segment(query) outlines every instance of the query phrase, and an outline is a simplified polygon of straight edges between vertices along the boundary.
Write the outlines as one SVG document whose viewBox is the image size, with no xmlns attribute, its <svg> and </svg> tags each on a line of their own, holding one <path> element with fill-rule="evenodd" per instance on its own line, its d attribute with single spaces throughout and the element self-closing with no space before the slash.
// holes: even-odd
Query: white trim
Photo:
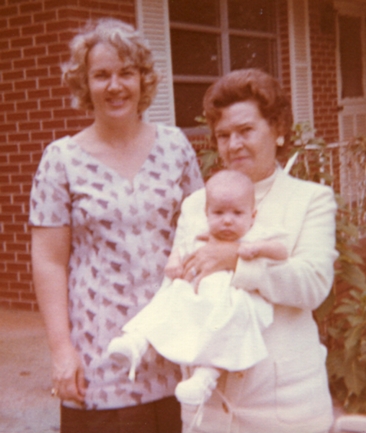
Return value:
<svg viewBox="0 0 366 433">
<path fill-rule="evenodd" d="M 313 94 L 312 83 L 310 41 L 310 36 L 308 8 L 308 0 L 288 0 L 289 33 L 290 59 L 292 104 L 294 117 L 294 122 L 308 122 L 313 129 L 314 127 Z"/>
<path fill-rule="evenodd" d="M 169 125 L 175 125 L 175 115 L 172 64 L 170 38 L 169 15 L 168 0 L 135 0 L 136 8 L 136 15 L 137 27 L 144 38 L 148 41 L 154 57 L 156 67 L 161 75 L 161 80 L 158 86 L 158 92 L 153 103 L 144 114 L 144 119 L 148 121 L 162 123 Z"/>
</svg>

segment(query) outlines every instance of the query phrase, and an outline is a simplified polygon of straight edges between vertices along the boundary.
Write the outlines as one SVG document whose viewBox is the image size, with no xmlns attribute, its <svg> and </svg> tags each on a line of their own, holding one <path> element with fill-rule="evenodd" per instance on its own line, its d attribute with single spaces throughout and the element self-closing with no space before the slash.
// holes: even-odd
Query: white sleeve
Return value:
<svg viewBox="0 0 366 433">
<path fill-rule="evenodd" d="M 287 260 L 278 262 L 263 258 L 253 261 L 246 261 L 239 259 L 233 281 L 234 286 L 250 290 L 258 290 L 263 297 L 272 303 L 312 310 L 318 307 L 328 294 L 333 280 L 334 272 L 333 265 L 337 255 L 335 248 L 335 219 L 336 205 L 333 192 L 330 188 L 321 188 L 314 188 L 314 192 L 308 205 L 305 217 L 294 247 Z"/>
</svg>

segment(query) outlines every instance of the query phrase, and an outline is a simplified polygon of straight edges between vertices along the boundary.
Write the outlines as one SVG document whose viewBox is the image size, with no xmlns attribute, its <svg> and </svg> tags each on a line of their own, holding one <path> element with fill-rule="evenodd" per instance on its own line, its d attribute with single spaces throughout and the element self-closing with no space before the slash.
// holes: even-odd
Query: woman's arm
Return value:
<svg viewBox="0 0 366 433">
<path fill-rule="evenodd" d="M 247 242 L 242 242 L 239 247 L 238 254 L 241 259 L 246 260 L 250 260 L 261 257 L 270 259 L 275 260 L 285 260 L 288 256 L 286 248 L 281 242 L 274 240 L 257 240 L 259 241 Z"/>
<path fill-rule="evenodd" d="M 337 255 L 335 248 L 335 219 L 336 205 L 332 189 L 323 187 L 315 188 L 308 204 L 294 248 L 290 253 L 289 258 L 282 262 L 275 262 L 265 259 L 250 261 L 239 260 L 233 280 L 233 285 L 250 290 L 258 290 L 263 297 L 272 303 L 285 305 L 303 309 L 307 308 L 312 310 L 318 307 L 328 294 L 332 283 L 334 274 L 333 265 Z"/>
<path fill-rule="evenodd" d="M 33 276 L 38 303 L 46 326 L 51 353 L 53 372 L 53 383 L 58 396 L 63 400 L 74 400 L 80 403 L 84 402 L 85 388 L 83 368 L 79 356 L 71 343 L 68 312 L 68 264 L 70 252 L 70 227 L 32 227 L 32 256 Z"/>
</svg>

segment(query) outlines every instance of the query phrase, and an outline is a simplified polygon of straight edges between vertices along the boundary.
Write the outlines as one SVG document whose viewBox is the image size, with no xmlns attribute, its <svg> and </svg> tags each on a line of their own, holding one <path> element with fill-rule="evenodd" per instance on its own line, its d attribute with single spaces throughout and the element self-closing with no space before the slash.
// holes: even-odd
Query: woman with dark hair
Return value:
<svg viewBox="0 0 366 433">
<path fill-rule="evenodd" d="M 320 342 L 317 327 L 311 312 L 320 305 L 330 291 L 333 278 L 333 263 L 337 256 L 335 248 L 335 219 L 336 205 L 332 189 L 326 186 L 296 179 L 285 173 L 276 161 L 278 155 L 288 143 L 292 121 L 290 103 L 276 79 L 259 70 L 249 69 L 232 72 L 220 79 L 209 88 L 204 99 L 205 114 L 224 166 L 247 175 L 254 182 L 257 213 L 254 225 L 260 224 L 268 230 L 281 227 L 289 234 L 284 242 L 289 254 L 288 259 L 278 262 L 264 258 L 249 261 L 238 257 L 238 243 L 225 242 L 218 246 L 208 243 L 196 251 L 186 260 L 184 275 L 187 280 L 198 279 L 222 269 L 235 271 L 232 283 L 237 288 L 257 293 L 274 306 L 274 322 L 262 332 L 269 356 L 248 370 L 223 374 L 211 397 L 204 406 L 202 423 L 190 430 L 197 410 L 194 405 L 183 405 L 182 416 L 185 432 L 204 433 L 242 432 L 249 433 L 326 433 L 332 424 L 332 406 L 325 365 L 326 349 Z M 203 213 L 204 201 L 196 192 L 185 200 L 177 231 L 192 232 L 197 225 L 197 215 Z"/>
<path fill-rule="evenodd" d="M 72 137 L 67 136 L 53 142 L 46 148 L 34 180 L 31 197 L 32 253 L 34 280 L 39 305 L 45 321 L 51 352 L 53 372 L 53 394 L 61 399 L 61 433 L 115 433 L 119 432 L 148 433 L 179 433 L 181 428 L 179 403 L 173 398 L 175 387 L 180 378 L 179 369 L 153 352 L 149 362 L 144 362 L 137 372 L 134 384 L 128 380 L 128 371 L 121 369 L 110 360 L 107 351 L 108 342 L 119 334 L 122 326 L 147 304 L 161 285 L 164 267 L 170 252 L 181 204 L 184 198 L 203 185 L 193 149 L 179 129 L 142 121 L 142 114 L 151 103 L 156 91 L 158 79 L 151 53 L 146 44 L 132 26 L 115 19 L 103 19 L 91 23 L 77 34 L 71 44 L 71 60 L 63 66 L 64 77 L 73 95 L 73 106 L 93 111 L 94 122 Z"/>
</svg>

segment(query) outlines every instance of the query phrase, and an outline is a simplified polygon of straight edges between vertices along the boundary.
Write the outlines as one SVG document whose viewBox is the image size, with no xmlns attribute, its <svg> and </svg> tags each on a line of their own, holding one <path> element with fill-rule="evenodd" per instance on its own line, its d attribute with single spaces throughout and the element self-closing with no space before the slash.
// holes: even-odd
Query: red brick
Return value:
<svg viewBox="0 0 366 433">
<path fill-rule="evenodd" d="M 10 41 L 8 40 L 1 40 L 0 43 L 0 49 L 3 50 L 8 50 L 10 47 Z"/>
<path fill-rule="evenodd" d="M 48 53 L 50 54 L 63 53 L 67 53 L 68 56 L 69 54 L 69 49 L 67 45 L 68 44 L 61 43 L 56 44 L 48 45 L 47 50 Z M 52 69 L 51 72 L 52 74 Z"/>
<path fill-rule="evenodd" d="M 8 29 L 0 30 L 0 39 L 8 39 L 15 38 L 20 36 L 20 32 L 19 29 L 15 28 L 10 28 L 12 29 Z"/>
<path fill-rule="evenodd" d="M 17 259 L 20 261 L 29 261 L 30 259 L 31 258 L 29 253 L 27 254 L 19 254 L 17 255 Z"/>
<path fill-rule="evenodd" d="M 36 35 L 35 38 L 36 45 L 40 45 L 44 44 L 47 45 L 50 43 L 54 43 L 58 42 L 58 36 L 55 32 L 54 34 L 48 34 Z"/>
<path fill-rule="evenodd" d="M 56 20 L 58 21 L 46 23 L 46 32 L 58 32 L 63 31 L 68 29 L 70 25 L 70 21 L 68 20 Z"/>
<path fill-rule="evenodd" d="M 38 109 L 38 103 L 35 101 L 30 101 L 26 100 L 28 101 L 17 102 L 16 107 L 17 105 L 17 110 L 21 111 L 26 110 L 33 110 Z"/>
<path fill-rule="evenodd" d="M 22 35 L 37 35 L 45 33 L 44 25 L 42 24 L 37 24 L 33 25 L 27 26 L 22 27 Z"/>
<path fill-rule="evenodd" d="M 20 9 L 21 13 L 31 13 L 38 12 L 42 10 L 42 2 L 28 2 L 20 5 Z"/>
<path fill-rule="evenodd" d="M 7 184 L 5 185 L 0 185 L 0 191 L 3 193 L 11 193 L 15 194 L 17 193 L 19 194 L 21 192 L 20 185 L 13 185 Z"/>
<path fill-rule="evenodd" d="M 48 55 L 44 57 L 39 57 L 37 60 L 37 65 L 39 66 L 52 65 L 60 63 L 60 59 L 59 55 Z"/>
<path fill-rule="evenodd" d="M 26 16 L 18 16 L 9 19 L 10 26 L 19 27 L 31 24 L 32 23 L 32 19 L 30 15 Z"/>
<path fill-rule="evenodd" d="M 67 9 L 63 9 L 58 11 L 58 15 L 60 19 L 67 18 L 77 18 L 82 20 L 86 20 L 90 18 L 90 12 L 88 11 L 83 10 Z"/>
<path fill-rule="evenodd" d="M 19 39 L 12 39 L 11 42 L 11 48 L 20 48 L 34 44 L 32 38 L 21 38 Z"/>
<path fill-rule="evenodd" d="M 59 33 L 58 38 L 59 42 L 65 42 L 69 43 L 71 39 L 75 36 L 77 29 L 77 27 L 79 26 L 75 25 L 75 30 L 74 32 L 70 31 L 66 31 L 62 32 Z"/>
<path fill-rule="evenodd" d="M 16 125 L 14 124 L 8 123 L 1 125 L 0 123 L 0 131 L 3 132 L 9 132 L 16 131 Z"/>
<path fill-rule="evenodd" d="M 54 86 L 59 86 L 61 83 L 61 78 L 59 77 L 55 78 L 40 78 L 39 81 L 39 87 L 44 87 L 51 88 Z"/>
<path fill-rule="evenodd" d="M 36 111 L 30 113 L 29 118 L 32 120 L 44 120 L 49 119 L 52 117 L 52 113 L 49 111 Z"/>
<path fill-rule="evenodd" d="M 21 58 L 21 51 L 19 50 L 10 50 L 0 53 L 0 56 L 1 60 L 11 60 Z"/>
<path fill-rule="evenodd" d="M 28 113 L 24 112 L 17 112 L 13 113 L 8 113 L 7 116 L 7 121 L 10 122 L 14 122 L 27 120 L 28 116 Z M 15 125 L 14 126 L 15 128 Z"/>
<path fill-rule="evenodd" d="M 19 147 L 19 152 L 22 153 L 24 152 L 29 153 L 35 151 L 39 151 L 41 146 L 37 143 L 29 143 L 27 144 L 21 144 Z"/>
<path fill-rule="evenodd" d="M 25 229 L 28 225 L 29 219 L 29 210 L 24 210 L 22 215 L 16 215 L 15 218 L 15 222 L 18 223 L 22 223 L 25 227 Z M 30 240 L 30 237 L 28 233 L 22 235 L 18 234 L 16 236 L 16 241 L 25 243 L 27 245 Z M 29 201 L 29 197 L 27 197 L 27 201 Z"/>
<path fill-rule="evenodd" d="M 40 77 L 47 76 L 48 74 L 48 68 L 46 67 L 42 68 L 38 68 L 29 70 L 27 70 L 26 73 L 27 78 L 36 77 Z"/>
<path fill-rule="evenodd" d="M 13 16 L 18 14 L 18 8 L 14 6 L 6 8 L 1 8 L 1 16 L 3 17 L 7 16 L 5 17 Z"/>
<path fill-rule="evenodd" d="M 8 102 L 11 101 L 24 100 L 26 96 L 25 93 L 26 92 L 22 92 L 18 91 L 19 92 L 14 92 L 8 93 L 4 95 L 4 100 Z"/>
<path fill-rule="evenodd" d="M 13 264 L 9 263 L 8 265 L 7 263 L 7 268 L 8 272 L 27 272 L 28 270 L 28 268 L 26 264 L 16 263 Z"/>
<path fill-rule="evenodd" d="M 36 62 L 35 59 L 24 59 L 20 60 L 15 60 L 14 62 L 14 66 L 16 69 L 18 68 L 26 70 L 28 68 L 32 68 L 36 66 Z"/>
<path fill-rule="evenodd" d="M 19 131 L 24 131 L 39 130 L 41 124 L 38 122 L 21 122 L 23 123 L 19 123 L 18 127 L 19 129 Z"/>
<path fill-rule="evenodd" d="M 58 19 L 57 18 L 56 11 L 48 11 L 44 12 L 38 13 L 33 14 L 33 19 L 35 23 L 40 22 L 47 22 Z"/>
<path fill-rule="evenodd" d="M 11 71 L 13 72 L 9 72 L 3 73 L 3 78 L 5 81 L 10 80 L 8 81 L 13 81 L 21 79 L 25 78 L 24 77 L 24 72 L 22 71 Z"/>
<path fill-rule="evenodd" d="M 13 103 L 3 103 L 1 104 L 0 105 L 0 112 L 10 112 L 15 111 L 15 104 Z"/>
<path fill-rule="evenodd" d="M 9 136 L 8 138 L 10 142 L 14 142 L 29 141 L 29 134 L 23 134 L 19 133 L 17 134 L 9 134 Z"/>
<path fill-rule="evenodd" d="M 13 291 L 8 291 L 0 290 L 0 297 L 3 297 L 9 299 L 19 299 L 19 295 L 17 292 Z M 3 272 L 1 273 L 0 274 L 0 278 L 2 281 L 11 280 L 15 280 L 17 277 L 17 275 L 4 272 Z"/>
<path fill-rule="evenodd" d="M 48 143 L 52 141 L 53 141 L 53 133 L 51 132 L 39 131 L 41 132 L 31 132 L 31 140 L 34 141 L 45 141 Z"/>
<path fill-rule="evenodd" d="M 8 243 L 7 245 L 7 249 L 8 251 L 21 252 L 19 251 L 23 252 L 27 251 L 27 249 L 26 245 L 22 244 L 18 242 L 16 243 Z M 0 279 L 1 281 L 1 276 Z"/>
<path fill-rule="evenodd" d="M 29 90 L 28 93 L 28 98 L 31 99 L 38 99 L 36 100 L 43 98 L 49 98 L 49 89 L 44 89 L 40 90 Z"/>
<path fill-rule="evenodd" d="M 11 145 L 7 143 L 2 145 L 2 151 L 6 153 L 16 152 L 16 154 L 19 150 L 19 149 L 17 145 Z M 5 179 L 5 180 L 0 177 L 0 184 L 3 180 L 5 184 L 5 182 L 9 179 Z"/>
<path fill-rule="evenodd" d="M 15 290 L 22 292 L 29 292 L 31 291 L 31 287 L 30 284 L 27 284 L 17 281 L 13 282 L 11 282 L 9 286 L 10 286 L 10 290 L 16 291 Z"/>
<path fill-rule="evenodd" d="M 14 253 L 2 253 L 4 252 L 0 253 L 0 260 L 1 262 L 8 261 L 15 261 L 16 259 L 16 254 Z"/>
<path fill-rule="evenodd" d="M 24 49 L 24 57 L 41 56 L 45 55 L 46 53 L 46 47 L 42 46 L 35 46 L 37 47 L 33 47 Z"/>
<path fill-rule="evenodd" d="M 10 155 L 9 160 L 10 158 L 10 163 L 18 163 L 31 162 L 31 159 L 29 154 L 13 154 L 15 155 Z"/>
<path fill-rule="evenodd" d="M 25 90 L 31 88 L 36 88 L 37 86 L 37 84 L 35 80 L 21 80 L 23 81 L 19 81 L 15 82 L 15 90 Z"/>
<path fill-rule="evenodd" d="M 21 167 L 21 173 L 27 173 L 34 174 L 36 171 L 38 167 L 38 164 L 32 163 L 30 164 L 22 164 Z"/>
</svg>

